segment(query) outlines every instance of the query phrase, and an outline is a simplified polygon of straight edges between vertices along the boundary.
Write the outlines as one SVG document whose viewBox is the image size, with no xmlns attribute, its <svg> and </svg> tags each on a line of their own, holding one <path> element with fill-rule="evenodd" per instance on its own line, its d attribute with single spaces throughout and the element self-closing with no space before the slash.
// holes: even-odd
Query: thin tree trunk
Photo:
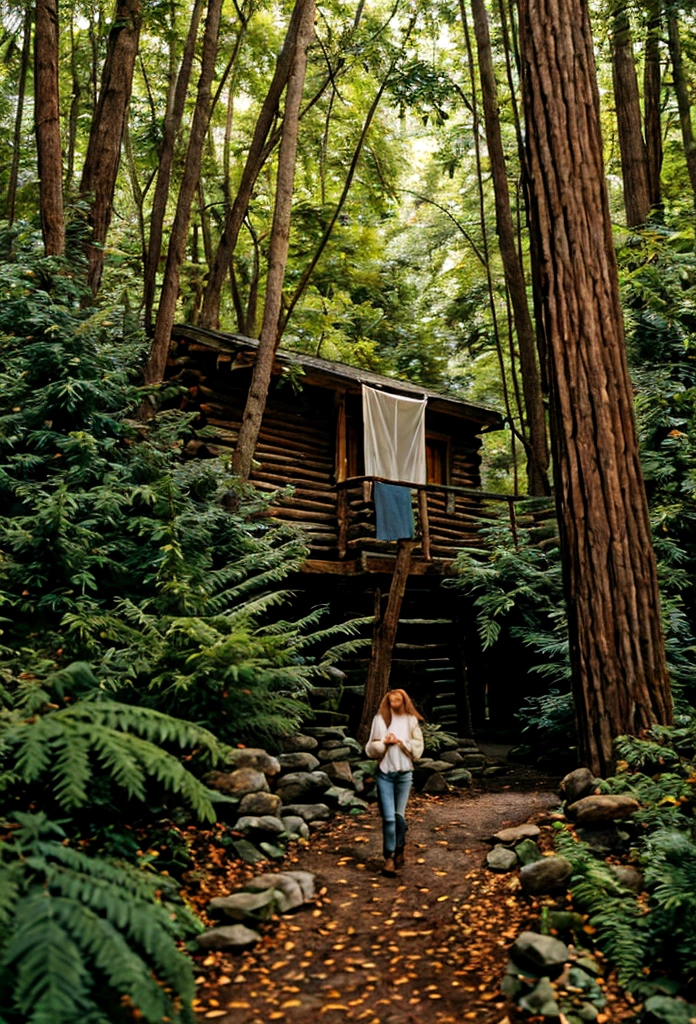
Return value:
<svg viewBox="0 0 696 1024">
<path fill-rule="evenodd" d="M 640 98 L 631 37 L 630 23 L 624 0 L 620 0 L 612 13 L 612 27 L 611 42 L 613 82 L 623 182 L 623 191 L 627 226 L 632 227 L 644 224 L 647 220 L 651 205 L 648 178 L 647 154 L 642 132 Z"/>
<path fill-rule="evenodd" d="M 645 48 L 644 81 L 644 113 L 649 195 L 651 206 L 658 211 L 661 207 L 661 193 L 660 178 L 663 155 L 661 117 L 661 68 L 660 64 L 661 0 L 647 0 L 648 21 Z"/>
<path fill-rule="evenodd" d="M 35 60 L 34 84 L 35 94 L 35 126 L 37 145 L 40 214 L 45 251 L 47 255 L 62 255 L 65 247 L 65 226 L 62 184 L 62 156 L 60 127 L 58 66 L 59 62 L 58 21 L 58 11 L 57 0 L 37 0 L 36 11 L 34 56 Z"/>
<path fill-rule="evenodd" d="M 71 57 L 70 61 L 71 71 L 71 87 L 72 91 L 70 105 L 68 131 L 68 142 L 67 165 L 65 182 L 67 190 L 71 188 L 73 180 L 79 110 L 80 106 L 81 88 L 77 64 L 74 27 L 75 15 L 74 9 L 71 13 L 70 30 Z"/>
<path fill-rule="evenodd" d="M 7 219 L 10 225 L 14 222 L 22 133 L 22 125 L 26 92 L 26 82 L 30 58 L 33 11 L 29 6 L 25 12 L 22 49 L 19 80 L 17 90 L 17 105 L 13 138 L 12 159 L 8 186 L 6 210 Z"/>
<path fill-rule="evenodd" d="M 146 330 L 151 329 L 156 286 L 157 271 L 161 255 L 163 227 L 169 193 L 176 140 L 180 129 L 189 84 L 200 20 L 203 8 L 203 0 L 195 0 L 173 95 L 173 101 L 165 116 L 162 140 L 159 155 L 159 163 L 150 216 L 150 230 L 144 269 L 143 299 Z"/>
<path fill-rule="evenodd" d="M 386 610 L 382 618 L 379 614 L 379 601 L 376 601 L 375 618 L 370 664 L 365 685 L 362 715 L 357 734 L 358 741 L 364 743 L 368 739 L 372 721 L 381 701 L 387 692 L 394 648 L 400 613 L 407 584 L 414 541 L 404 539 L 397 542 L 397 555 L 388 598 Z"/>
<path fill-rule="evenodd" d="M 81 194 L 92 198 L 88 219 L 92 233 L 87 246 L 88 280 L 93 296 L 98 293 L 103 269 L 104 247 L 111 219 L 113 199 L 120 161 L 122 140 L 131 97 L 133 74 L 138 49 L 140 25 L 140 0 L 117 0 L 113 23 L 108 40 L 106 57 L 102 73 L 99 97 L 92 123 L 80 188 Z"/>
<path fill-rule="evenodd" d="M 522 0 L 520 24 L 527 133 L 539 258 L 543 325 L 548 349 L 553 459 L 569 626 L 570 652 L 581 761 L 599 775 L 612 771 L 614 738 L 623 733 L 636 734 L 655 723 L 671 722 L 671 700 L 665 662 L 655 562 L 634 421 L 632 385 L 628 373 L 616 266 L 602 154 L 595 58 L 586 0 Z"/>
<path fill-rule="evenodd" d="M 688 86 L 683 68 L 679 30 L 679 25 L 676 17 L 670 16 L 668 21 L 669 43 L 675 93 L 677 99 L 683 144 L 689 177 L 696 203 L 696 144 L 694 137 L 691 116 L 691 107 Z"/>
<path fill-rule="evenodd" d="M 474 28 L 477 42 L 478 58 L 488 152 L 493 180 L 498 241 L 511 303 L 518 343 L 528 441 L 527 456 L 528 494 L 537 496 L 548 495 L 550 491 L 548 478 L 549 460 L 545 418 L 539 373 L 537 365 L 535 332 L 528 307 L 526 286 L 522 266 L 519 260 L 511 211 L 507 172 L 498 111 L 498 97 L 492 58 L 488 20 L 483 0 L 472 0 Z"/>
<path fill-rule="evenodd" d="M 166 266 L 150 354 L 144 375 L 146 383 L 160 382 L 164 374 L 178 296 L 180 272 L 185 256 L 192 204 L 199 184 L 203 149 L 208 129 L 212 97 L 211 90 L 215 70 L 222 0 L 209 0 L 202 50 L 200 75 L 184 169 L 175 215 L 170 234 Z"/>
<path fill-rule="evenodd" d="M 300 21 L 307 0 L 296 0 L 283 47 L 277 61 L 275 72 L 260 111 L 234 203 L 227 215 L 214 262 L 211 268 L 203 302 L 201 326 L 217 329 L 222 290 L 241 227 L 247 212 L 254 186 L 268 154 L 266 141 L 276 116 L 281 95 L 294 65 Z"/>
<path fill-rule="evenodd" d="M 279 152 L 275 204 L 270 243 L 264 312 L 258 350 L 234 456 L 233 467 L 243 481 L 249 480 L 252 462 L 268 394 L 275 352 L 278 344 L 278 328 L 282 302 L 282 290 L 288 253 L 290 221 L 294 182 L 300 111 L 307 64 L 307 50 L 314 33 L 315 0 L 300 0 L 301 6 L 294 63 L 289 77 L 284 116 L 284 127 Z"/>
</svg>

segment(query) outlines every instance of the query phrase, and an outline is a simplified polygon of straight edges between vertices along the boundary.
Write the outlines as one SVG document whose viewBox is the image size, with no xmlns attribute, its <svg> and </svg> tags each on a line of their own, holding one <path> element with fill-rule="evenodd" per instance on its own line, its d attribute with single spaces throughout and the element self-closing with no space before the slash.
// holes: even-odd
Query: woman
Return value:
<svg viewBox="0 0 696 1024">
<path fill-rule="evenodd" d="M 423 753 L 424 744 L 419 722 L 423 718 L 416 710 L 409 696 L 401 689 L 393 689 L 385 696 L 373 721 L 370 736 L 365 749 L 368 757 L 380 759 L 377 774 L 377 785 L 379 805 L 383 823 L 383 848 L 384 858 L 383 873 L 391 877 L 404 864 L 404 850 L 407 827 L 404 814 L 412 784 L 413 764 Z"/>
</svg>

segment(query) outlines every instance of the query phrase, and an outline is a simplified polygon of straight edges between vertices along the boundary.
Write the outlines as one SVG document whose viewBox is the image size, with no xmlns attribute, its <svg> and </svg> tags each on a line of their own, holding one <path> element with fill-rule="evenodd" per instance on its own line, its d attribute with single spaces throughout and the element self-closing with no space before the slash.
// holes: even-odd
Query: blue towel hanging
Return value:
<svg viewBox="0 0 696 1024">
<path fill-rule="evenodd" d="M 375 482 L 373 492 L 376 517 L 376 540 L 395 540 L 412 538 L 414 534 L 414 526 L 410 488 L 402 486 Z"/>
</svg>

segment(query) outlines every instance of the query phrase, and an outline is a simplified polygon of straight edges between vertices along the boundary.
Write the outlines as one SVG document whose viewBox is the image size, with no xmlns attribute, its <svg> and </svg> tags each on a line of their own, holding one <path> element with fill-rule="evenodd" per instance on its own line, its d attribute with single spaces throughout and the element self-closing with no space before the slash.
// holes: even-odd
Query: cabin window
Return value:
<svg viewBox="0 0 696 1024">
<path fill-rule="evenodd" d="M 358 420 L 348 415 L 346 422 L 346 442 L 347 474 L 349 478 L 364 475 L 364 437 L 362 419 Z"/>
</svg>

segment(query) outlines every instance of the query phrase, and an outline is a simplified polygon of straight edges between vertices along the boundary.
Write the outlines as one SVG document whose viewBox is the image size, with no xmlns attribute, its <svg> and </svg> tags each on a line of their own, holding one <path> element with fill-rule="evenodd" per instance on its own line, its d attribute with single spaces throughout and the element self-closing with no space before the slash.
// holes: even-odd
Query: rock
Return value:
<svg viewBox="0 0 696 1024">
<path fill-rule="evenodd" d="M 287 753 L 304 752 L 310 752 L 316 750 L 319 745 L 319 741 L 314 737 L 299 733 L 291 736 L 283 737 L 279 744 L 282 751 Z"/>
<path fill-rule="evenodd" d="M 601 976 L 602 970 L 596 960 L 588 954 L 586 954 L 582 957 L 578 958 L 575 962 L 575 966 L 581 969 L 590 976 L 597 977 Z M 581 915 L 573 915 L 577 917 Z"/>
<path fill-rule="evenodd" d="M 590 1000 L 599 1009 L 603 1008 L 606 1003 L 606 998 L 596 980 L 584 971 L 576 966 L 571 966 L 568 970 L 565 976 L 568 987 L 572 989 L 580 989 L 586 998 Z"/>
<path fill-rule="evenodd" d="M 312 753 L 306 752 L 295 752 L 293 753 L 284 753 L 280 754 L 278 760 L 283 771 L 303 771 L 310 772 L 319 767 L 320 761 Z"/>
<path fill-rule="evenodd" d="M 539 836 L 540 830 L 538 826 L 526 823 L 518 826 L 504 829 L 494 834 L 492 838 L 499 842 L 508 845 L 513 845 L 527 838 L 534 839 Z"/>
<path fill-rule="evenodd" d="M 242 799 L 238 807 L 238 811 L 240 815 L 248 815 L 263 816 L 267 815 L 278 816 L 282 804 L 279 796 L 266 792 L 258 792 L 248 794 Z"/>
<path fill-rule="evenodd" d="M 488 868 L 493 871 L 503 873 L 513 870 L 517 866 L 518 860 L 516 853 L 505 846 L 497 845 L 487 855 L 486 860 Z"/>
<path fill-rule="evenodd" d="M 305 901 L 309 901 L 314 899 L 316 894 L 315 885 L 315 877 L 313 873 L 301 870 L 294 870 L 283 872 L 287 875 L 292 878 L 300 885 Z"/>
<path fill-rule="evenodd" d="M 557 933 L 572 932 L 580 932 L 584 924 L 584 920 L 581 914 L 572 911 L 558 910 L 551 909 L 549 906 L 542 909 L 541 922 L 540 921 L 543 934 L 549 934 L 552 930 Z"/>
<path fill-rule="evenodd" d="M 282 819 L 286 832 L 291 836 L 298 836 L 307 839 L 309 838 L 309 829 L 307 824 L 302 817 L 295 815 L 284 815 Z"/>
<path fill-rule="evenodd" d="M 613 865 L 608 866 L 618 882 L 623 888 L 636 892 L 641 892 L 644 885 L 644 881 L 642 873 L 636 868 L 631 866 Z"/>
<path fill-rule="evenodd" d="M 300 797 L 306 797 L 310 799 L 314 796 L 318 796 L 331 786 L 331 782 L 325 772 L 313 772 L 296 772 L 285 775 L 280 778 L 277 785 L 277 793 L 284 805 L 295 802 Z"/>
<path fill-rule="evenodd" d="M 579 1007 L 574 1007 L 574 1011 L 573 1015 L 581 1022 L 588 1022 L 588 1024 L 597 1020 L 600 1010 L 590 1002 L 582 1002 Z"/>
<path fill-rule="evenodd" d="M 325 726 L 307 727 L 307 732 L 316 737 L 319 743 L 328 740 L 334 740 L 336 739 L 343 740 L 347 727 L 343 725 L 338 725 L 334 726 Z"/>
<path fill-rule="evenodd" d="M 465 768 L 457 768 L 452 771 L 448 772 L 446 776 L 447 781 L 450 785 L 457 786 L 467 786 L 472 784 L 473 778 L 471 772 Z"/>
<path fill-rule="evenodd" d="M 319 761 L 326 762 L 345 761 L 351 754 L 351 748 L 342 745 L 332 750 L 320 749 L 318 752 Z"/>
<path fill-rule="evenodd" d="M 307 823 L 322 820 L 329 820 L 331 816 L 331 810 L 326 804 L 320 803 L 315 804 L 296 804 L 288 805 L 284 809 L 290 814 L 299 816 Z"/>
<path fill-rule="evenodd" d="M 267 776 L 274 776 L 280 772 L 280 765 L 278 759 L 269 754 L 265 750 L 258 748 L 243 748 L 241 749 L 234 749 L 227 755 L 227 763 L 235 769 L 250 768 L 260 772 Z"/>
<path fill-rule="evenodd" d="M 253 768 L 245 767 L 229 772 L 214 771 L 207 774 L 203 781 L 208 786 L 230 796 L 243 797 L 248 794 L 261 791 L 268 792 L 269 786 L 265 774 Z"/>
<path fill-rule="evenodd" d="M 530 837 L 523 840 L 515 846 L 515 852 L 520 862 L 524 865 L 536 862 L 543 858 L 542 852 L 537 844 Z"/>
<path fill-rule="evenodd" d="M 552 893 L 566 888 L 572 874 L 573 869 L 571 863 L 563 857 L 557 856 L 551 856 L 523 866 L 520 873 L 520 880 L 523 890 L 528 894 L 534 895 Z"/>
<path fill-rule="evenodd" d="M 644 1005 L 644 1015 L 642 1019 L 642 1024 L 688 1024 L 694 1015 L 693 1008 L 680 999 L 661 995 L 653 995 L 647 999 Z"/>
<path fill-rule="evenodd" d="M 243 833 L 256 832 L 264 833 L 275 836 L 281 834 L 285 829 L 283 823 L 279 818 L 268 815 L 259 817 L 255 816 L 246 816 L 239 818 L 234 827 L 235 830 Z"/>
<path fill-rule="evenodd" d="M 444 776 L 439 772 L 433 772 L 426 781 L 422 788 L 422 792 L 427 794 L 436 795 L 446 793 L 450 790 L 448 784 Z"/>
<path fill-rule="evenodd" d="M 572 804 L 587 796 L 593 794 L 598 783 L 589 768 L 583 767 L 575 770 L 566 775 L 562 780 L 560 784 L 561 793 L 568 804 Z"/>
<path fill-rule="evenodd" d="M 455 766 L 464 764 L 464 758 L 458 750 L 453 750 L 449 751 L 446 751 L 440 755 L 440 760 L 448 763 L 451 765 Z"/>
<path fill-rule="evenodd" d="M 265 855 L 256 848 L 252 843 L 247 840 L 238 840 L 231 843 L 238 856 L 248 864 L 255 864 L 266 859 Z"/>
<path fill-rule="evenodd" d="M 204 949 L 210 950 L 241 951 L 248 948 L 258 942 L 261 937 L 258 932 L 241 924 L 218 927 L 205 932 L 196 937 L 198 944 Z"/>
<path fill-rule="evenodd" d="M 416 771 L 439 772 L 447 771 L 453 767 L 448 761 L 442 760 L 436 760 L 429 758 L 421 758 L 416 765 Z"/>
<path fill-rule="evenodd" d="M 375 759 L 370 759 L 368 760 L 363 760 L 358 762 L 353 765 L 353 770 L 362 772 L 366 776 L 374 776 L 377 769 L 378 761 Z"/>
<path fill-rule="evenodd" d="M 252 892 L 257 892 L 269 889 L 274 889 L 279 910 L 283 913 L 301 906 L 305 901 L 303 890 L 299 882 L 288 873 L 284 872 L 262 874 L 249 881 L 245 886 L 245 890 Z"/>
<path fill-rule="evenodd" d="M 535 752 L 530 745 L 523 744 L 519 744 L 510 748 L 507 755 L 507 760 L 518 763 L 533 763 L 535 759 Z"/>
<path fill-rule="evenodd" d="M 557 976 L 570 956 L 569 950 L 565 943 L 553 937 L 541 935 L 530 931 L 525 931 L 518 936 L 511 950 L 511 955 L 516 965 L 537 975 Z"/>
<path fill-rule="evenodd" d="M 349 785 L 353 783 L 353 777 L 351 767 L 349 761 L 337 761 L 326 764 L 325 768 L 327 776 L 334 782 L 341 782 Z"/>
<path fill-rule="evenodd" d="M 559 1014 L 559 1009 L 556 999 L 556 993 L 548 977 L 542 977 L 541 979 L 530 993 L 519 1000 L 519 1006 L 531 1014 L 557 1018 Z"/>
<path fill-rule="evenodd" d="M 279 861 L 284 859 L 287 851 L 283 848 L 276 844 L 265 841 L 260 841 L 259 844 L 260 849 L 268 858 Z"/>
<path fill-rule="evenodd" d="M 208 906 L 208 914 L 214 918 L 227 917 L 239 923 L 249 919 L 266 920 L 272 916 L 276 908 L 275 889 L 269 889 L 259 892 L 239 892 L 228 896 L 212 898 Z"/>
<path fill-rule="evenodd" d="M 601 829 L 594 827 L 577 829 L 578 838 L 590 845 L 595 852 L 602 854 L 607 854 L 623 851 L 629 839 L 628 835 L 620 830 L 615 823 L 611 823 L 606 827 Z"/>
<path fill-rule="evenodd" d="M 585 797 L 568 806 L 566 810 L 568 817 L 574 820 L 580 826 L 597 823 L 604 823 L 629 817 L 639 809 L 640 805 L 635 798 L 625 794 L 600 794 Z"/>
<path fill-rule="evenodd" d="M 325 740 L 322 744 L 322 750 L 327 751 L 334 750 L 340 748 L 346 744 L 344 738 L 340 739 L 333 739 Z"/>
</svg>

